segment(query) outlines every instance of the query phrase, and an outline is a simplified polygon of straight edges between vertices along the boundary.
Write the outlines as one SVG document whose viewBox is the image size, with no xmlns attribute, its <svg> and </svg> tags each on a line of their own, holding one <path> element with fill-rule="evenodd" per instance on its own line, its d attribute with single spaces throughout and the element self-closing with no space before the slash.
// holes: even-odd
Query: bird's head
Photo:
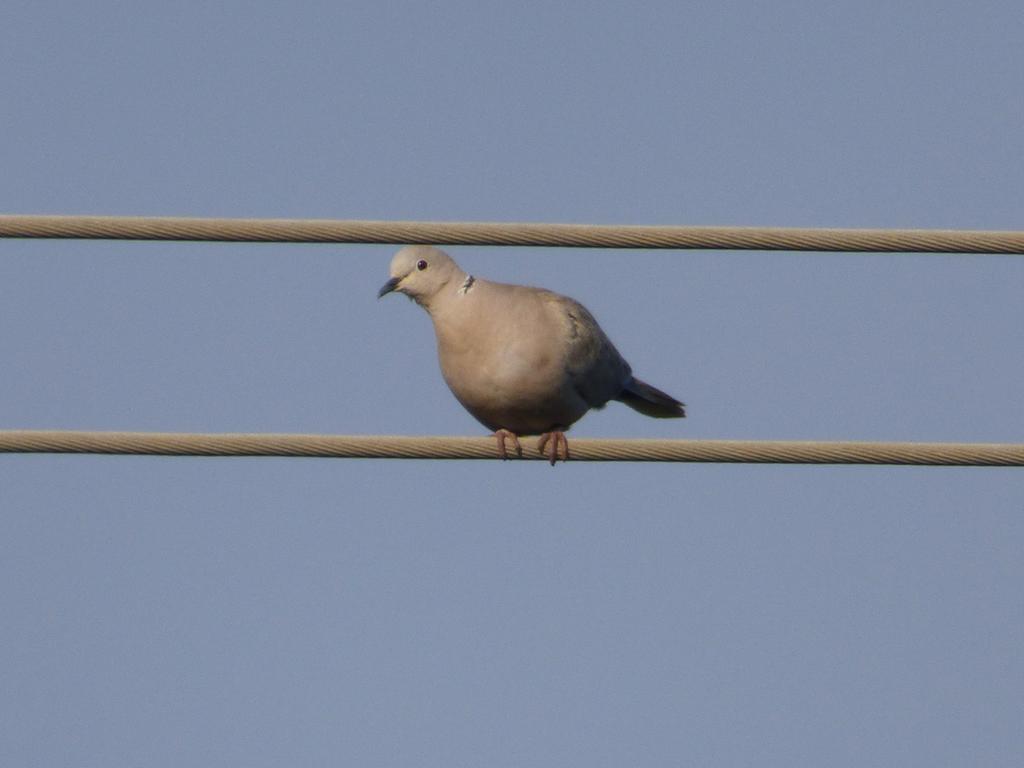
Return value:
<svg viewBox="0 0 1024 768">
<path fill-rule="evenodd" d="M 390 279 L 382 286 L 378 293 L 378 298 L 392 292 L 403 293 L 421 305 L 429 309 L 431 301 L 449 284 L 464 277 L 460 268 L 446 253 L 432 246 L 421 245 L 405 246 L 395 254 L 389 268 Z"/>
</svg>

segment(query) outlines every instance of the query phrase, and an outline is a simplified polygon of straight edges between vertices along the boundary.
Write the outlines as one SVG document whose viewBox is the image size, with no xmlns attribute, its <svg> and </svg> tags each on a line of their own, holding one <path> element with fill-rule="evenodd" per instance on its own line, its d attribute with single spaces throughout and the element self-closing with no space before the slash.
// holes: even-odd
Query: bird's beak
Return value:
<svg viewBox="0 0 1024 768">
<path fill-rule="evenodd" d="M 387 294 L 396 290 L 401 279 L 398 277 L 392 277 L 382 286 L 378 293 L 378 298 L 380 298 Z"/>
</svg>

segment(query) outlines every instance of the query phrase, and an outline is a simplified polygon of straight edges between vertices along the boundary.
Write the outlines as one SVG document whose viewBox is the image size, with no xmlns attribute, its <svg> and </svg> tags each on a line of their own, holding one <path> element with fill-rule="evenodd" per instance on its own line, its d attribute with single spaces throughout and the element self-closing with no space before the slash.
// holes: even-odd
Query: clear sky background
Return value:
<svg viewBox="0 0 1024 768">
<path fill-rule="evenodd" d="M 0 456 L 0 764 L 24 766 L 340 765 L 415 766 L 831 765 L 1018 766 L 1024 762 L 1024 470 L 1001 469 L 736 466 L 100 457 Z M 6 2 L 0 23 L 0 212 L 21 213 L 1024 229 L 1024 9 L 1019 2 L 527 2 L 249 3 Z M 483 277 L 548 286 L 585 302 L 641 377 L 688 402 L 686 421 L 653 421 L 615 404 L 582 420 L 569 436 L 987 441 L 1024 441 L 1024 258 L 452 248 L 465 269 Z M 394 246 L 0 241 L 0 427 L 483 435 L 443 386 L 427 316 L 402 298 L 376 301 Z"/>
</svg>

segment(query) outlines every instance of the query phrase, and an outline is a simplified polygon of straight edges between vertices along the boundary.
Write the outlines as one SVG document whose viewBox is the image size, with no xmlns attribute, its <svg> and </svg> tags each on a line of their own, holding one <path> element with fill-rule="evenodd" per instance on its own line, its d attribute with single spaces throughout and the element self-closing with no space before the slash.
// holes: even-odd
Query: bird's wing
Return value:
<svg viewBox="0 0 1024 768">
<path fill-rule="evenodd" d="M 553 298 L 552 305 L 562 320 L 564 343 L 565 370 L 577 392 L 592 408 L 600 408 L 609 400 L 618 396 L 632 374 L 629 366 L 600 327 L 591 313 L 581 304 L 567 297 L 551 294 Z"/>
</svg>

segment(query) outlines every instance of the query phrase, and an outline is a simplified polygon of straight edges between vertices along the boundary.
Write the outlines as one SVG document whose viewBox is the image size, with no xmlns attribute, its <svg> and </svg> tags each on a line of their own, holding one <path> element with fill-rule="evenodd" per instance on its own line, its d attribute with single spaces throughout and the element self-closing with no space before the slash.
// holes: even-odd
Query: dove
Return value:
<svg viewBox="0 0 1024 768">
<path fill-rule="evenodd" d="M 539 435 L 538 451 L 554 465 L 559 458 L 569 459 L 568 441 L 564 433 L 589 410 L 602 408 L 614 399 L 647 416 L 659 418 L 685 417 L 684 403 L 633 376 L 632 370 L 588 310 L 575 300 L 544 289 L 489 281 L 467 273 L 445 252 L 433 246 L 415 245 L 401 248 L 390 262 L 389 279 L 379 290 L 378 299 L 393 292 L 404 294 L 426 310 L 434 324 L 441 374 L 454 396 L 473 417 L 494 434 L 499 458 L 508 458 L 508 443 L 522 457 L 519 437 Z"/>
</svg>

